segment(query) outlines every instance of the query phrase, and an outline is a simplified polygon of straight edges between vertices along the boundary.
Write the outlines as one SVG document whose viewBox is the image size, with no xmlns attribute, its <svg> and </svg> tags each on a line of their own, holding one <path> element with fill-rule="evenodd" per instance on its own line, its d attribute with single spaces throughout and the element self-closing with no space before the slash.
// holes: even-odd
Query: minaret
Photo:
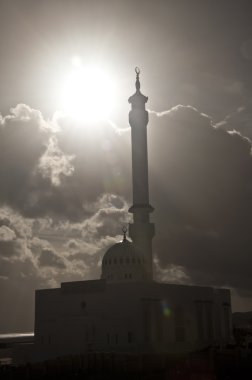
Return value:
<svg viewBox="0 0 252 380">
<path fill-rule="evenodd" d="M 149 98 L 140 93 L 140 83 L 139 78 L 140 70 L 136 67 L 135 71 L 136 73 L 136 92 L 128 100 L 131 105 L 131 110 L 129 113 L 129 123 L 131 127 L 132 153 L 132 170 L 133 192 L 133 205 L 130 207 L 129 212 L 133 213 L 133 223 L 129 225 L 129 234 L 135 246 L 142 251 L 145 259 L 146 271 L 146 280 L 153 280 L 152 255 L 152 240 L 155 234 L 154 224 L 150 222 L 150 218 L 149 214 L 155 209 L 149 204 L 148 165 L 147 136 L 148 113 L 145 108 L 145 104 Z"/>
</svg>

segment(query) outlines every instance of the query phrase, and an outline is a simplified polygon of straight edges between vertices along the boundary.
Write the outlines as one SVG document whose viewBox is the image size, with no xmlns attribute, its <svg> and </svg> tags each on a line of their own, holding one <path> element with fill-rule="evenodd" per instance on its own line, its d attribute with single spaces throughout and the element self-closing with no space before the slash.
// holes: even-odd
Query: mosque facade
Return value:
<svg viewBox="0 0 252 380">
<path fill-rule="evenodd" d="M 67 355 L 82 354 L 90 351 L 101 352 L 161 352 L 191 352 L 211 346 L 227 344 L 231 338 L 231 303 L 229 290 L 209 287 L 177 285 L 157 282 L 153 278 L 152 240 L 155 234 L 154 224 L 150 220 L 150 215 L 154 210 L 149 201 L 147 135 L 148 113 L 145 107 L 148 98 L 140 92 L 139 71 L 136 67 L 136 92 L 128 99 L 131 106 L 129 114 L 129 123 L 131 127 L 132 147 L 132 168 L 133 204 L 128 211 L 133 214 L 133 223 L 129 224 L 129 236 L 131 241 L 126 238 L 126 228 L 123 232 L 123 239 L 108 249 L 102 260 L 101 278 L 97 280 L 61 283 L 60 288 L 37 290 L 35 296 L 34 360 L 39 360 Z"/>
</svg>

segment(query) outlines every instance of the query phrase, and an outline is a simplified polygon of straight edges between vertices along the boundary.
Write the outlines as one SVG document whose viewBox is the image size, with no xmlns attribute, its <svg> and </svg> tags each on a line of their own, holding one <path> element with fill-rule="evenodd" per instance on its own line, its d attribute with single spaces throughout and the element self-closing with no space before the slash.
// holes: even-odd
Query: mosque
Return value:
<svg viewBox="0 0 252 380">
<path fill-rule="evenodd" d="M 128 99 L 131 106 L 129 114 L 129 123 L 131 127 L 132 149 L 132 166 L 133 204 L 128 211 L 133 214 L 133 221 L 128 228 L 130 240 L 126 238 L 127 230 L 123 229 L 123 239 L 108 249 L 103 258 L 100 279 L 87 281 L 65 282 L 58 288 L 37 290 L 35 296 L 34 360 L 40 360 L 68 355 L 81 354 L 92 351 L 97 352 L 165 353 L 190 352 L 217 345 L 221 346 L 227 344 L 231 337 L 231 310 L 230 291 L 226 289 L 217 289 L 209 287 L 178 285 L 158 282 L 153 279 L 152 241 L 155 234 L 154 224 L 150 220 L 150 215 L 154 210 L 149 201 L 147 135 L 148 113 L 145 107 L 148 98 L 141 93 L 139 77 L 140 71 L 136 67 L 136 92 Z"/>
</svg>

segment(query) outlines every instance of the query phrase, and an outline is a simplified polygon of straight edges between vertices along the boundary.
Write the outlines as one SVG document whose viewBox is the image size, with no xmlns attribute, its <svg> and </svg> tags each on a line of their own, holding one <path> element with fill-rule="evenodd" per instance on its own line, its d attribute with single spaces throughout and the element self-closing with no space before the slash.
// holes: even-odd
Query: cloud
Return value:
<svg viewBox="0 0 252 380">
<path fill-rule="evenodd" d="M 130 175 L 130 168 L 129 133 L 125 134 L 118 133 L 115 126 L 111 123 L 101 122 L 91 126 L 58 116 L 51 121 L 45 121 L 41 113 L 24 104 L 20 104 L 11 110 L 10 114 L 0 119 L 0 176 L 2 183 L 0 190 L 0 205 L 6 205 L 20 213 L 25 217 L 34 218 L 43 217 L 63 218 L 74 220 L 81 220 L 89 211 L 86 205 L 93 202 L 103 194 L 112 193 L 125 197 L 129 197 L 130 191 L 130 183 L 128 179 Z"/>
<path fill-rule="evenodd" d="M 40 159 L 38 165 L 38 169 L 42 174 L 43 177 L 50 179 L 53 186 L 58 186 L 61 184 L 61 180 L 63 176 L 71 176 L 74 170 L 73 165 L 72 167 L 71 162 L 75 156 L 66 155 L 59 149 L 56 138 L 52 137 L 49 141 L 47 148 L 44 154 Z"/>
<path fill-rule="evenodd" d="M 10 313 L 13 307 L 8 298 L 17 301 L 25 298 L 31 321 L 33 317 L 32 308 L 35 288 L 59 286 L 59 282 L 99 278 L 102 258 L 108 247 L 122 239 L 121 228 L 131 220 L 128 210 L 131 200 L 131 167 L 130 130 L 117 134 L 116 127 L 105 123 L 94 126 L 78 125 L 67 119 L 56 119 L 53 126 L 44 120 L 40 113 L 22 104 L 1 120 L 0 137 L 0 173 L 5 182 L 0 191 L 0 279 L 5 288 L 0 291 L 6 313 Z M 251 263 L 251 196 L 252 182 L 251 141 L 233 130 L 239 131 L 241 124 L 239 117 L 245 109 L 241 109 L 231 128 L 231 118 L 222 125 L 215 125 L 210 117 L 189 106 L 180 105 L 160 114 L 151 113 L 148 129 L 150 200 L 155 209 L 152 218 L 156 224 L 156 235 L 154 242 L 155 267 L 157 278 L 170 282 L 233 287 L 239 294 L 246 295 L 252 290 L 250 271 Z M 13 322 L 12 326 L 27 326 L 25 316 L 21 315 L 19 322 Z M 8 326 L 8 319 L 3 315 L 0 319 L 1 326 Z"/>
<path fill-rule="evenodd" d="M 34 292 L 36 288 L 45 287 L 45 282 L 41 279 L 33 262 L 29 258 L 23 259 L 17 258 L 14 260 L 6 260 L 4 257 L 0 256 L 0 295 L 1 303 L 0 326 L 0 333 L 9 332 L 17 332 L 32 331 L 34 324 Z"/>
<path fill-rule="evenodd" d="M 6 226 L 1 226 L 0 229 L 0 256 L 4 257 L 11 257 L 18 253 L 20 246 L 19 248 L 19 243 L 20 242 L 16 241 L 16 236 L 15 232 L 8 227 Z"/>
<path fill-rule="evenodd" d="M 252 289 L 252 284 L 247 265 L 251 266 L 250 249 L 252 241 L 250 232 L 251 220 L 252 161 L 251 154 L 251 144 L 248 139 L 235 132 L 230 133 L 214 126 L 210 118 L 191 107 L 177 106 L 158 117 L 152 114 L 151 123 L 155 128 L 149 128 L 151 197 L 155 210 L 156 231 L 157 235 L 154 241 L 155 250 L 161 267 L 178 266 L 184 268 L 184 273 L 192 283 L 220 286 L 229 286 L 244 289 Z"/>
<path fill-rule="evenodd" d="M 79 248 L 79 244 L 77 240 L 73 239 L 71 239 L 67 242 L 66 247 L 67 249 L 71 250 L 75 250 Z"/>
<path fill-rule="evenodd" d="M 45 267 L 50 267 L 65 268 L 65 265 L 63 261 L 53 250 L 44 248 L 39 258 L 38 262 L 40 266 Z"/>
<path fill-rule="evenodd" d="M 0 208 L 0 256 L 6 260 L 13 263 L 17 258 L 21 258 L 23 254 L 25 238 L 30 236 L 31 232 L 30 225 L 30 221 L 27 221 L 19 215 L 17 215 L 11 210 L 5 207 L 6 208 Z"/>
<path fill-rule="evenodd" d="M 252 100 L 249 100 L 243 105 L 237 108 L 236 110 L 229 114 L 222 120 L 217 124 L 218 127 L 223 129 L 227 131 L 235 131 L 239 132 L 242 136 L 249 138 L 252 142 L 252 131 L 251 127 L 252 113 Z"/>
<path fill-rule="evenodd" d="M 252 39 L 247 39 L 249 40 L 244 41 L 241 46 L 241 52 L 244 57 L 249 60 L 252 60 Z"/>
<path fill-rule="evenodd" d="M 16 236 L 15 232 L 8 227 L 4 225 L 0 227 L 0 242 L 8 242 L 13 241 L 16 237 Z"/>
<path fill-rule="evenodd" d="M 37 164 L 41 156 L 44 154 L 50 133 L 49 128 L 44 121 L 40 112 L 32 109 L 26 105 L 20 104 L 11 110 L 10 114 L 2 118 L 0 126 L 0 176 L 1 180 L 0 197 L 0 203 L 11 206 L 13 208 L 20 210 L 25 214 L 29 204 L 29 200 L 34 190 L 36 179 L 36 174 Z"/>
</svg>

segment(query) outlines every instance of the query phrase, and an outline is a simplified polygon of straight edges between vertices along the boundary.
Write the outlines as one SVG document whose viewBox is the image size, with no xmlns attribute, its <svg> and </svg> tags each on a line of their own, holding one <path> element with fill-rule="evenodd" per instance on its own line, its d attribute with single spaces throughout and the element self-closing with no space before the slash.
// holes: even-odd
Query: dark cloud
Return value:
<svg viewBox="0 0 252 380">
<path fill-rule="evenodd" d="M 34 292 L 36 288 L 46 287 L 46 283 L 38 274 L 37 270 L 33 262 L 27 257 L 22 259 L 18 258 L 14 260 L 7 260 L 0 256 L 0 298 L 1 302 L 0 325 L 0 333 L 9 332 L 21 332 L 32 331 L 34 324 Z"/>
<path fill-rule="evenodd" d="M 252 169 L 251 144 L 249 140 L 234 132 L 230 133 L 213 125 L 209 117 L 201 114 L 191 107 L 178 106 L 158 117 L 153 117 L 151 123 L 153 127 L 149 127 L 151 198 L 154 205 L 157 235 L 155 239 L 155 249 L 162 267 L 173 265 L 183 267 L 185 275 L 190 278 L 191 282 L 212 285 L 236 287 L 242 289 L 251 289 L 251 280 L 248 268 L 252 264 L 250 256 L 251 239 Z"/>
<path fill-rule="evenodd" d="M 0 241 L 0 248 L 1 256 L 5 256 L 9 257 L 15 255 L 17 252 L 17 247 L 15 242 L 9 241 Z"/>
<path fill-rule="evenodd" d="M 65 118 L 59 118 L 53 122 L 46 122 L 39 111 L 34 110 L 25 105 L 20 104 L 1 120 L 0 129 L 0 176 L 2 180 L 2 185 L 0 191 L 0 203 L 7 205 L 16 210 L 26 217 L 44 217 L 49 215 L 74 220 L 82 219 L 86 215 L 90 215 L 90 202 L 93 202 L 104 193 L 113 193 L 128 197 L 130 192 L 129 175 L 130 171 L 129 158 L 129 149 L 122 151 L 122 146 L 126 147 L 129 143 L 129 134 L 120 134 L 111 123 L 100 123 L 91 127 Z M 117 202 L 122 202 L 117 197 Z"/>
<path fill-rule="evenodd" d="M 71 178 L 71 188 L 65 190 L 74 192 L 75 197 L 87 205 L 103 193 L 112 193 L 123 196 L 130 194 L 130 187 L 128 179 L 130 175 L 130 166 L 129 162 L 130 156 L 130 138 L 129 134 L 120 134 L 118 129 L 114 127 L 111 123 L 103 122 L 89 125 L 87 122 L 77 122 L 67 118 L 57 120 L 60 128 L 57 138 L 60 149 L 65 153 L 74 156 L 72 163 L 74 168 Z M 79 193 L 81 187 L 81 193 Z"/>
<path fill-rule="evenodd" d="M 121 239 L 121 228 L 131 220 L 128 211 L 131 196 L 130 143 L 130 129 L 121 131 L 109 123 L 90 126 L 75 124 L 72 120 L 62 119 L 46 122 L 39 112 L 21 104 L 2 120 L 0 134 L 2 134 L 1 148 L 0 174 L 9 173 L 0 192 L 1 203 L 7 205 L 0 208 L 0 253 L 1 265 L 0 280 L 6 292 L 15 299 L 14 286 L 22 274 L 19 296 L 28 297 L 27 282 L 34 291 L 36 287 L 58 286 L 61 281 L 67 281 L 96 278 L 100 276 L 101 259 L 108 247 Z M 214 286 L 228 286 L 236 289 L 237 294 L 247 297 L 252 288 L 252 284 L 249 269 L 251 265 L 250 248 L 252 244 L 251 231 L 251 214 L 252 168 L 250 140 L 240 133 L 243 119 L 249 126 L 249 117 L 243 108 L 215 126 L 211 118 L 192 107 L 178 106 L 159 115 L 151 112 L 148 130 L 150 185 L 151 202 L 155 208 L 153 218 L 156 224 L 156 235 L 154 243 L 156 275 L 160 279 L 180 283 L 204 284 Z M 6 310 L 11 307 L 5 297 Z M 30 141 L 34 142 L 30 151 Z"/>
<path fill-rule="evenodd" d="M 65 268 L 65 265 L 63 261 L 53 250 L 48 248 L 49 249 L 44 248 L 42 251 L 38 260 L 39 265 L 42 267 L 48 267 Z"/>
<path fill-rule="evenodd" d="M 32 203 L 32 199 L 34 191 L 37 166 L 40 158 L 45 152 L 49 137 L 49 130 L 39 111 L 36 111 L 23 104 L 20 104 L 11 110 L 11 113 L 2 119 L 0 125 L 0 159 L 1 163 L 0 168 L 1 185 L 0 194 L 0 203 L 9 205 L 14 208 L 18 209 L 25 213 L 29 204 Z"/>
<path fill-rule="evenodd" d="M 6 257 L 7 259 L 12 257 L 15 256 L 20 256 L 22 252 L 22 240 L 17 238 L 17 236 L 14 230 L 10 228 L 3 224 L 0 228 L 0 257 Z"/>
<path fill-rule="evenodd" d="M 251 38 L 247 40 L 242 43 L 241 48 L 241 52 L 246 59 L 251 60 L 252 60 L 252 40 Z"/>
</svg>

